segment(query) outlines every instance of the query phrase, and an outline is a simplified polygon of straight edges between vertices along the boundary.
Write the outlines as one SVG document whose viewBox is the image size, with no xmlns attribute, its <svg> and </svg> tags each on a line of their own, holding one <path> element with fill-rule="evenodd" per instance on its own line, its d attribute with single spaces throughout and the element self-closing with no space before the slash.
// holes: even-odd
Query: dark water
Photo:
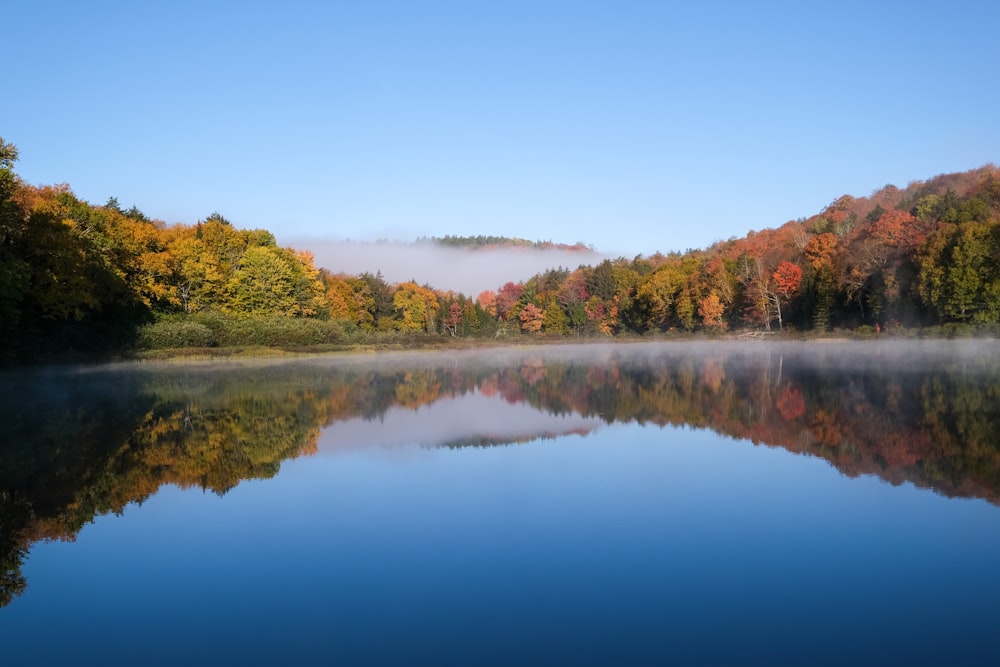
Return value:
<svg viewBox="0 0 1000 667">
<path fill-rule="evenodd" d="M 1000 343 L 984 341 L 967 344 L 677 344 L 562 347 L 428 355 L 405 354 L 274 362 L 49 369 L 0 375 L 0 665 L 351 664 L 455 665 L 520 664 L 999 664 L 1000 652 Z"/>
</svg>

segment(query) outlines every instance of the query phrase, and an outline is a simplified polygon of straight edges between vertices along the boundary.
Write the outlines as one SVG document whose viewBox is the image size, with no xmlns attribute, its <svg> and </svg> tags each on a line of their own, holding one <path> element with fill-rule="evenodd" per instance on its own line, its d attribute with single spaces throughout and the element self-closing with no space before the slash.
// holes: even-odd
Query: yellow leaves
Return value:
<svg viewBox="0 0 1000 667">
<path fill-rule="evenodd" d="M 403 331 L 433 331 L 435 319 L 440 306 L 436 294 L 430 289 L 420 286 L 413 282 L 406 282 L 398 286 L 393 297 L 393 306 L 397 317 L 396 326 Z"/>
</svg>

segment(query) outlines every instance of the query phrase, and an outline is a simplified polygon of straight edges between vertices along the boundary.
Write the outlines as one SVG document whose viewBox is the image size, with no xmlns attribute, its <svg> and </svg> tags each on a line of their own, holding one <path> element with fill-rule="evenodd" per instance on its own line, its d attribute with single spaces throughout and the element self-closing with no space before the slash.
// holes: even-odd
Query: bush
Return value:
<svg viewBox="0 0 1000 667">
<path fill-rule="evenodd" d="M 345 323 L 304 318 L 235 316 L 209 311 L 179 318 L 167 318 L 140 329 L 138 346 L 143 349 L 155 349 L 216 346 L 229 347 L 261 346 L 272 347 L 304 347 L 329 344 L 343 344 L 349 342 L 353 336 L 345 328 Z"/>
<path fill-rule="evenodd" d="M 314 319 L 275 317 L 225 317 L 212 321 L 217 327 L 215 334 L 220 344 L 226 346 L 267 346 L 271 347 L 286 346 L 295 347 L 342 343 L 346 338 L 339 323 Z"/>
<path fill-rule="evenodd" d="M 854 331 L 855 336 L 866 338 L 874 336 L 875 330 L 871 325 L 864 324 L 857 327 Z"/>
<path fill-rule="evenodd" d="M 966 338 L 973 337 L 976 332 L 976 328 L 972 325 L 965 323 L 947 323 L 942 326 L 942 330 L 945 337 L 953 339 L 956 338 Z"/>
<path fill-rule="evenodd" d="M 216 345 L 216 340 L 212 330 L 202 324 L 188 321 L 174 321 L 166 320 L 139 327 L 137 345 L 141 349 L 155 349 L 197 347 L 208 347 Z"/>
</svg>

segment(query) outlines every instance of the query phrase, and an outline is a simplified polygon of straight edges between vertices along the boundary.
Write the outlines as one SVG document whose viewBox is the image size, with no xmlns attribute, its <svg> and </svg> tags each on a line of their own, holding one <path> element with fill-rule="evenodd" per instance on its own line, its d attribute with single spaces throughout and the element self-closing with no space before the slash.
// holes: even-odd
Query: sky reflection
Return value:
<svg viewBox="0 0 1000 667">
<path fill-rule="evenodd" d="M 392 407 L 377 419 L 351 418 L 337 421 L 323 428 L 318 445 L 319 455 L 333 455 L 346 451 L 388 451 L 415 447 L 430 448 L 459 443 L 493 442 L 497 444 L 523 442 L 541 437 L 556 437 L 573 433 L 585 434 L 605 425 L 599 418 L 576 415 L 556 415 L 523 403 L 513 404 L 496 395 L 489 396 L 474 392 L 440 399 L 430 404 L 412 408 Z"/>
<path fill-rule="evenodd" d="M 157 643 L 151 664 L 169 664 L 196 649 L 206 659 L 259 662 L 274 659 L 391 663 L 429 656 L 435 664 L 573 661 L 579 665 L 615 661 L 809 661 L 817 664 L 932 655 L 984 636 L 1000 613 L 1000 581 L 990 564 L 1000 551 L 1000 512 L 982 501 L 953 501 L 909 487 L 891 487 L 874 478 L 848 479 L 820 460 L 719 438 L 712 432 L 630 425 L 510 447 L 426 450 L 406 465 L 359 450 L 289 461 L 276 478 L 243 483 L 224 497 L 170 487 L 120 517 L 104 516 L 80 532 L 78 542 L 37 545 L 26 568 L 33 591 L 1 616 L 14 657 L 102 656 L 112 665 Z M 42 630 L 60 627 L 60 644 L 44 644 Z M 966 643 L 957 655 L 975 657 L 980 644 Z M 829 645 L 831 630 L 847 636 Z"/>
<path fill-rule="evenodd" d="M 905 661 L 974 664 L 995 659 L 1000 608 L 1000 510 L 995 503 L 996 370 L 988 359 L 942 357 L 900 367 L 903 350 L 854 356 L 847 373 L 831 350 L 807 359 L 771 347 L 629 346 L 597 349 L 585 362 L 577 350 L 495 352 L 482 358 L 451 356 L 439 366 L 417 356 L 194 368 L 53 377 L 61 392 L 49 398 L 24 378 L 6 379 L 0 476 L 6 539 L 31 550 L 19 563 L 29 588 L 0 610 L 5 664 L 172 664 L 179 662 L 405 664 L 885 664 Z"/>
</svg>

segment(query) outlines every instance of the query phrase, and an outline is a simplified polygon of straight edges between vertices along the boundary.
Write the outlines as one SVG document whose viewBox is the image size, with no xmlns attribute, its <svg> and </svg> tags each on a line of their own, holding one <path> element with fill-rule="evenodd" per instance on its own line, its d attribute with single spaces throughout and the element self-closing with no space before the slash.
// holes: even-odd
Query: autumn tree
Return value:
<svg viewBox="0 0 1000 667">
<path fill-rule="evenodd" d="M 496 294 L 493 290 L 485 290 L 476 297 L 476 302 L 481 309 L 492 317 L 497 317 Z"/>
<path fill-rule="evenodd" d="M 456 336 L 459 326 L 463 320 L 463 308 L 460 302 L 456 300 L 449 303 L 447 313 L 444 318 L 443 323 L 444 328 L 452 336 Z"/>
<path fill-rule="evenodd" d="M 544 311 L 533 303 L 529 302 L 522 308 L 518 314 L 521 324 L 521 328 L 525 331 L 532 333 L 537 333 L 542 329 L 544 318 Z"/>
<path fill-rule="evenodd" d="M 243 252 L 238 265 L 233 271 L 223 289 L 225 300 L 222 306 L 224 312 L 252 315 L 273 315 L 293 317 L 314 316 L 324 304 L 323 290 L 316 271 L 313 267 L 311 254 L 301 253 L 268 244 L 251 246 Z"/>
<path fill-rule="evenodd" d="M 788 302 L 798 292 L 803 273 L 801 267 L 788 261 L 782 260 L 778 265 L 772 277 L 774 282 L 774 288 L 769 297 L 772 301 L 780 330 L 783 322 L 781 305 Z"/>
<path fill-rule="evenodd" d="M 511 316 L 516 315 L 518 302 L 519 302 L 524 291 L 524 285 L 520 283 L 506 282 L 496 294 L 495 301 L 496 317 L 503 322 L 509 320 Z"/>
<path fill-rule="evenodd" d="M 325 292 L 326 310 L 327 317 L 332 320 L 351 322 L 360 325 L 361 323 L 358 316 L 359 306 L 354 290 L 349 281 L 350 277 L 345 275 L 332 275 L 327 271 L 320 269 L 319 276 Z"/>
<path fill-rule="evenodd" d="M 402 331 L 416 331 L 433 332 L 435 319 L 439 308 L 437 296 L 431 289 L 419 285 L 411 281 L 397 285 L 393 298 L 395 317 L 395 326 Z"/>
<path fill-rule="evenodd" d="M 901 319 L 905 318 L 907 312 L 913 310 L 910 301 L 916 275 L 915 258 L 916 250 L 926 236 L 926 227 L 906 211 L 892 210 L 884 213 L 870 226 L 858 229 L 847 241 L 845 248 L 846 258 L 843 262 L 842 284 L 848 298 L 856 303 L 864 319 L 866 308 L 877 319 L 887 315 Z"/>
<path fill-rule="evenodd" d="M 578 333 L 586 326 L 588 319 L 585 305 L 590 296 L 586 288 L 586 271 L 581 267 L 568 274 L 558 290 L 557 299 L 560 305 L 565 309 L 569 327 Z"/>
<path fill-rule="evenodd" d="M 640 321 L 644 327 L 661 329 L 679 326 L 687 330 L 693 329 L 695 324 L 695 315 L 699 306 L 701 286 L 699 279 L 700 261 L 691 255 L 681 256 L 676 254 L 669 257 L 665 263 L 642 281 L 637 288 L 635 299 Z"/>
<path fill-rule="evenodd" d="M 802 249 L 811 271 L 812 308 L 813 306 L 812 323 L 814 328 L 820 331 L 828 330 L 831 322 L 832 312 L 837 290 L 836 271 L 834 263 L 836 255 L 838 238 L 835 234 L 828 232 L 812 236 Z"/>
<path fill-rule="evenodd" d="M 702 319 L 702 324 L 707 329 L 723 331 L 727 328 L 727 324 L 723 318 L 725 310 L 723 303 L 717 293 L 713 291 L 699 301 L 699 315 Z"/>
</svg>

